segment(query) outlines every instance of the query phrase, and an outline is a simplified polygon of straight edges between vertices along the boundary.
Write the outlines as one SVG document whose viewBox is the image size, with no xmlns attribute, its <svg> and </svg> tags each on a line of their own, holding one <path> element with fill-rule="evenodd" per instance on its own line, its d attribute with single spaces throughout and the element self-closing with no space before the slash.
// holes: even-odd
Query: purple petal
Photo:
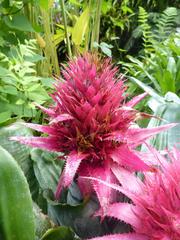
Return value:
<svg viewBox="0 0 180 240">
<path fill-rule="evenodd" d="M 126 189 L 130 190 L 132 192 L 141 193 L 142 191 L 142 184 L 143 184 L 140 179 L 133 174 L 126 170 L 126 169 L 118 167 L 115 165 L 114 165 L 111 167 L 112 171 L 122 186 Z"/>
<path fill-rule="evenodd" d="M 28 146 L 44 149 L 50 151 L 60 151 L 60 149 L 57 138 L 55 137 L 10 137 L 10 140 L 16 141 L 21 143 L 23 144 L 30 145 Z"/>
<path fill-rule="evenodd" d="M 60 115 L 53 119 L 50 123 L 51 124 L 52 124 L 65 121 L 74 119 L 71 115 L 67 114 L 60 114 Z"/>
<path fill-rule="evenodd" d="M 132 146 L 137 146 L 141 144 L 146 140 L 151 137 L 161 132 L 169 129 L 170 128 L 177 126 L 178 123 L 170 123 L 172 124 L 167 124 L 162 126 L 151 128 L 133 128 L 128 130 L 127 133 L 127 137 L 128 143 L 132 144 Z"/>
<path fill-rule="evenodd" d="M 70 153 L 67 158 L 66 161 L 65 167 L 61 177 L 60 178 L 57 189 L 56 194 L 56 198 L 58 198 L 61 192 L 62 187 L 68 187 L 72 182 L 78 169 L 80 164 L 83 159 L 87 157 L 87 154 L 79 153 L 75 151 L 74 151 Z"/>
<path fill-rule="evenodd" d="M 143 93 L 135 97 L 127 103 L 125 105 L 128 107 L 133 107 L 139 103 L 142 99 L 148 95 L 148 93 Z"/>
<path fill-rule="evenodd" d="M 95 181 L 93 182 L 98 182 L 99 184 L 103 184 L 108 187 L 118 192 L 120 192 L 127 196 L 127 197 L 132 198 L 132 196 L 134 196 L 131 192 L 127 190 L 116 184 L 110 183 L 100 179 L 101 178 L 97 178 L 97 176 L 95 177 L 90 177 L 80 176 L 79 178 L 90 180 Z"/>
<path fill-rule="evenodd" d="M 145 163 L 134 153 L 129 149 L 127 145 L 123 144 L 118 148 L 112 151 L 112 154 L 111 152 L 110 156 L 113 160 L 115 162 L 122 166 L 127 167 L 129 170 L 134 171 L 146 171 L 151 169 L 150 166 L 149 166 Z"/>
<path fill-rule="evenodd" d="M 54 116 L 55 114 L 54 110 L 50 109 L 48 109 L 42 106 L 37 103 L 35 103 L 35 107 L 36 106 L 40 109 L 45 113 L 50 116 Z"/>
<path fill-rule="evenodd" d="M 37 131 L 50 134 L 55 135 L 57 134 L 57 129 L 53 128 L 53 127 L 41 125 L 29 123 L 20 123 L 26 127 L 33 129 Z"/>
<path fill-rule="evenodd" d="M 132 204 L 128 203 L 124 203 L 120 202 L 118 203 L 114 203 L 108 206 L 106 213 L 107 216 L 112 217 L 125 222 L 125 223 L 129 224 L 133 227 L 139 227 L 141 223 L 140 222 L 138 218 L 134 213 L 134 209 L 137 207 Z M 96 215 L 98 215 L 97 213 Z"/>
<path fill-rule="evenodd" d="M 96 193 L 100 204 L 102 209 L 102 218 L 106 215 L 106 211 L 111 200 L 112 194 L 112 189 L 104 185 L 102 185 L 100 181 L 93 181 L 93 179 L 92 180 L 92 184 L 94 189 Z M 110 183 L 112 182 L 112 175 L 111 171 L 109 167 L 104 167 L 100 168 L 101 167 L 93 169 L 92 170 L 89 175 L 93 178 L 93 177 L 98 178 L 96 179 L 101 180 L 105 182 Z"/>
</svg>

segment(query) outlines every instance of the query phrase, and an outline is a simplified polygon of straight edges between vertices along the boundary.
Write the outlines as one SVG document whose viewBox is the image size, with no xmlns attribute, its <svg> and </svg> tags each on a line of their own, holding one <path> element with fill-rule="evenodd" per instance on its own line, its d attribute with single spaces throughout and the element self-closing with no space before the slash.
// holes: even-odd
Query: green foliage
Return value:
<svg viewBox="0 0 180 240">
<path fill-rule="evenodd" d="M 26 17 L 22 10 L 24 6 L 31 2 L 30 0 L 24 1 L 14 1 L 16 0 L 10 1 L 3 0 L 1 1 L 0 2 L 0 13 L 1 11 L 0 20 L 0 30 L 1 28 L 0 35 L 0 50 L 5 53 L 10 49 L 12 45 L 17 45 L 19 41 L 23 43 L 24 39 L 28 37 L 29 32 L 34 32 L 34 29 L 31 24 L 27 16 Z"/>
<path fill-rule="evenodd" d="M 140 7 L 139 8 L 138 22 L 143 35 L 144 48 L 145 52 L 151 52 L 153 49 L 153 36 L 150 25 L 148 23 L 148 14 L 145 10 L 144 8 Z"/>
<path fill-rule="evenodd" d="M 33 149 L 31 152 L 31 158 L 33 161 L 33 166 L 36 178 L 37 178 L 39 185 L 42 190 L 46 190 L 49 189 L 53 191 L 54 193 L 56 190 L 57 186 L 64 162 L 63 161 L 58 159 L 58 155 L 55 153 L 51 153 L 43 151 L 39 149 Z"/>
<path fill-rule="evenodd" d="M 2 235 L 1 237 L 5 240 L 15 240 L 19 239 L 26 240 L 35 240 L 35 226 L 33 213 L 32 202 L 29 190 L 28 185 L 22 171 L 16 162 L 10 154 L 4 149 L 0 146 L 0 180 L 1 184 L 0 193 L 0 231 Z"/>
<path fill-rule="evenodd" d="M 171 34 L 175 29 L 175 23 L 177 16 L 177 9 L 173 7 L 169 7 L 163 11 L 163 13 L 159 15 L 160 16 L 156 19 L 155 28 L 156 29 L 152 29 L 152 27 L 148 24 L 150 14 L 148 14 L 144 8 L 140 7 L 139 8 L 139 12 L 138 19 L 139 25 L 143 35 L 144 49 L 147 54 L 153 52 L 156 44 L 156 40 L 161 41 L 163 40 Z"/>
<path fill-rule="evenodd" d="M 110 57 L 112 57 L 112 51 L 110 50 L 114 47 L 110 44 L 108 44 L 104 42 L 102 42 L 99 44 L 96 42 L 95 41 L 93 47 L 95 48 L 99 48 L 102 52 L 103 53 L 107 56 Z"/>
<path fill-rule="evenodd" d="M 59 227 L 53 229 L 49 229 L 44 235 L 41 240 L 74 240 L 78 238 L 75 238 L 75 234 L 74 233 L 70 228 L 63 226 Z"/>
<path fill-rule="evenodd" d="M 49 100 L 49 95 L 47 94 L 46 79 L 41 77 L 37 76 L 36 65 L 38 61 L 43 60 L 43 57 L 37 54 L 36 53 L 36 45 L 34 40 L 29 40 L 31 41 L 26 41 L 26 44 L 18 44 L 18 47 L 12 47 L 7 56 L 1 53 L 0 58 L 0 70 L 1 68 L 0 77 L 0 112 L 4 115 L 3 122 L 7 120 L 11 117 L 19 117 L 17 118 L 25 117 L 32 118 L 36 116 L 37 111 L 33 102 L 41 104 Z"/>
<path fill-rule="evenodd" d="M 99 51 L 103 54 L 114 59 L 123 58 L 127 53 L 138 54 L 139 58 L 128 56 L 129 62 L 122 64 L 131 82 L 130 83 L 129 93 L 138 92 L 137 85 L 142 88 L 152 96 L 149 105 L 154 113 L 158 118 L 154 118 L 149 122 L 149 127 L 158 126 L 167 122 L 179 122 L 180 100 L 174 93 L 180 94 L 180 43 L 179 32 L 174 32 L 178 22 L 178 5 L 177 1 L 140 0 L 136 1 L 124 0 L 120 1 L 112 0 L 101 0 L 79 1 L 75 0 L 65 1 L 40 0 L 36 1 L 32 0 L 9 1 L 1 0 L 0 5 L 0 98 L 0 126 L 7 125 L 21 118 L 38 123 L 42 121 L 39 111 L 34 107 L 34 102 L 45 105 L 49 100 L 48 91 L 51 91 L 53 79 L 39 76 L 59 75 L 59 63 L 57 57 L 56 50 L 58 51 L 60 63 L 64 60 L 67 51 L 66 45 L 74 55 L 88 50 Z M 85 239 L 114 232 L 121 232 L 124 226 L 118 225 L 114 219 L 104 219 L 102 223 L 98 217 L 92 217 L 99 206 L 97 199 L 93 196 L 89 199 L 83 198 L 78 187 L 74 181 L 68 189 L 63 189 L 60 200 L 55 199 L 54 195 L 64 163 L 61 154 L 45 152 L 39 149 L 33 149 L 9 140 L 10 136 L 33 136 L 33 133 L 26 128 L 20 123 L 0 128 L 0 145 L 10 153 L 12 157 L 0 147 L 0 179 L 2 187 L 0 189 L 0 237 L 4 240 L 13 240 L 13 233 L 17 234 L 17 239 L 34 239 L 35 230 L 31 199 L 27 184 L 22 174 L 23 171 L 29 185 L 31 195 L 35 203 L 33 207 L 36 227 L 36 240 L 80 239 L 77 236 Z M 164 133 L 159 134 L 157 138 L 152 139 L 150 143 L 159 149 L 170 148 L 179 140 L 179 125 Z M 33 220 L 27 225 L 26 218 Z M 64 7 L 60 6 L 62 2 L 66 3 Z M 67 21 L 65 25 L 63 13 Z M 9 218 L 12 214 L 13 218 Z"/>
<path fill-rule="evenodd" d="M 149 104 L 155 114 L 153 115 L 159 118 L 152 118 L 149 123 L 148 126 L 149 128 L 154 127 L 156 127 L 162 125 L 166 123 L 180 123 L 180 98 L 176 95 L 173 93 L 169 92 L 165 95 L 164 99 L 164 103 L 160 103 L 159 101 L 155 100 L 152 97 L 149 101 Z M 180 133 L 180 124 L 176 125 L 178 126 L 173 127 L 173 128 L 159 134 L 154 138 L 150 140 L 149 139 L 149 143 L 157 149 L 159 150 L 170 149 L 175 146 L 178 148 L 179 146 L 178 141 L 179 143 Z M 143 151 L 147 148 L 143 145 L 142 149 Z"/>
<path fill-rule="evenodd" d="M 75 24 L 72 30 L 72 41 L 76 46 L 80 46 L 82 44 L 85 34 L 86 33 L 89 21 L 89 8 L 87 7 L 77 19 Z"/>
<path fill-rule="evenodd" d="M 47 215 L 43 214 L 41 210 L 37 204 L 33 202 L 33 210 L 35 218 L 36 234 L 36 238 L 37 240 L 41 239 L 41 238 L 45 233 L 47 230 L 53 227 L 54 227 L 54 223 L 51 221 Z"/>
<path fill-rule="evenodd" d="M 22 125 L 22 120 L 21 122 L 17 122 L 8 126 L 0 128 L 0 145 L 10 153 L 16 161 L 23 171 L 26 178 L 28 182 L 32 197 L 35 198 L 37 197 L 39 189 L 37 180 L 36 180 L 33 168 L 33 163 L 31 159 L 30 154 L 31 149 L 27 146 L 14 141 L 10 141 L 9 138 L 13 136 L 33 136 L 31 131 Z"/>
<path fill-rule="evenodd" d="M 159 41 L 161 41 L 165 40 L 167 36 L 169 36 L 171 32 L 175 30 L 175 28 L 176 24 L 175 24 L 178 13 L 176 8 L 172 7 L 169 7 L 165 9 L 160 16 L 157 21 L 154 37 L 156 39 Z"/>
<path fill-rule="evenodd" d="M 130 63 L 121 62 L 128 75 L 140 80 L 156 89 L 157 92 L 161 95 L 165 95 L 169 91 L 179 94 L 180 92 L 180 61 L 179 56 L 180 36 L 178 32 L 170 35 L 165 41 L 161 42 L 155 40 L 151 41 L 152 45 L 153 52 L 148 51 L 148 55 L 143 56 L 136 58 L 131 56 L 127 56 L 130 61 Z"/>
</svg>

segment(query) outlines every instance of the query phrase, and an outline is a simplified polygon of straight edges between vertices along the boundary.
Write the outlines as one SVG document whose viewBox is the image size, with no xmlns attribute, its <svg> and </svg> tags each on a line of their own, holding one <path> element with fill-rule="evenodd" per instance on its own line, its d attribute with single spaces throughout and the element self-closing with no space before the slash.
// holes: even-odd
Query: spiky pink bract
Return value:
<svg viewBox="0 0 180 240">
<path fill-rule="evenodd" d="M 99 177 L 100 179 L 110 183 L 114 182 L 116 178 L 111 169 L 112 163 L 119 167 L 124 167 L 130 171 L 140 171 L 151 170 L 150 166 L 143 162 L 133 149 L 148 138 L 161 131 L 173 126 L 172 124 L 149 130 L 132 128 L 134 122 L 139 115 L 137 111 L 132 108 L 135 105 L 146 95 L 144 94 L 136 97 L 128 103 L 125 103 L 125 89 L 124 82 L 117 75 L 117 69 L 112 67 L 109 60 L 99 60 L 95 55 L 85 54 L 85 55 L 69 62 L 68 66 L 62 71 L 64 82 L 56 82 L 56 90 L 52 96 L 55 105 L 48 109 L 40 107 L 49 117 L 49 125 L 45 126 L 34 124 L 26 124 L 26 126 L 41 132 L 48 134 L 48 137 L 35 137 L 31 138 L 15 137 L 13 139 L 32 146 L 42 148 L 51 151 L 63 152 L 66 156 L 66 161 L 65 168 L 58 185 L 56 196 L 58 198 L 62 188 L 70 185 L 76 174 L 83 176 Z M 92 189 L 81 179 L 78 182 L 81 189 L 84 193 L 89 192 L 93 189 L 97 194 L 101 207 L 105 210 L 111 200 L 111 189 L 105 186 L 103 187 L 96 182 L 91 181 Z"/>
<path fill-rule="evenodd" d="M 126 234 L 127 240 L 135 240 L 134 236 L 142 237 L 143 240 L 180 240 L 180 150 L 175 149 L 169 154 L 168 161 L 154 149 L 153 150 L 157 165 L 159 165 L 159 169 L 153 173 L 145 173 L 145 178 L 143 183 L 140 179 L 134 176 L 122 168 L 121 171 L 114 169 L 116 175 L 121 183 L 120 187 L 113 185 L 105 184 L 127 195 L 132 200 L 132 204 L 128 203 L 116 203 L 109 205 L 107 212 L 106 211 L 107 216 L 121 220 L 131 225 L 135 233 Z M 96 238 L 90 240 L 103 240 L 110 239 L 121 240 L 125 238 L 122 233 L 113 235 Z"/>
</svg>

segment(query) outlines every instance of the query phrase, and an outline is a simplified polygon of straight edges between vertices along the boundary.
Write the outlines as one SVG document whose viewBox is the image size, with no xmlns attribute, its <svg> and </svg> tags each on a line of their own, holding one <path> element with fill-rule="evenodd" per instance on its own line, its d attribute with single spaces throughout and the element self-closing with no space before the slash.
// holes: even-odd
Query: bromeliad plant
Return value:
<svg viewBox="0 0 180 240">
<path fill-rule="evenodd" d="M 63 152 L 65 157 L 65 165 L 64 170 L 60 178 L 56 193 L 57 200 L 63 187 L 68 187 L 76 176 L 79 185 L 84 195 L 89 194 L 93 191 L 95 191 L 99 200 L 102 211 L 102 216 L 104 216 L 112 199 L 111 189 L 92 180 L 89 184 L 78 176 L 93 177 L 97 177 L 101 180 L 110 183 L 114 183 L 118 180 L 116 176 L 112 171 L 112 166 L 118 168 L 124 168 L 131 172 L 136 171 L 150 171 L 154 169 L 151 163 L 145 163 L 139 156 L 139 152 L 134 149 L 145 141 L 145 140 L 161 131 L 174 126 L 174 124 L 165 125 L 157 128 L 148 129 L 134 128 L 135 122 L 139 117 L 147 117 L 148 115 L 140 113 L 132 108 L 147 94 L 140 95 L 125 104 L 125 90 L 124 81 L 121 76 L 117 78 L 117 69 L 112 66 L 109 60 L 101 60 L 95 55 L 87 54 L 69 62 L 62 72 L 63 77 L 62 81 L 57 81 L 56 86 L 56 90 L 52 96 L 55 104 L 48 109 L 40 107 L 49 117 L 49 125 L 44 126 L 35 124 L 26 124 L 26 126 L 41 132 L 48 134 L 48 136 L 34 137 L 29 138 L 25 137 L 13 137 L 12 139 L 31 146 L 45 149 L 50 151 Z"/>
<path fill-rule="evenodd" d="M 115 168 L 112 170 L 121 183 L 121 186 L 113 185 L 107 185 L 119 191 L 127 196 L 132 200 L 132 203 L 127 203 L 121 202 L 110 205 L 107 212 L 106 211 L 107 216 L 115 218 L 125 222 L 131 225 L 134 231 L 133 233 L 116 234 L 90 239 L 93 240 L 176 240 L 180 239 L 180 190 L 179 186 L 180 182 L 180 150 L 174 149 L 168 155 L 168 160 L 157 152 L 154 148 L 150 150 L 154 155 L 154 160 L 159 167 L 156 173 L 144 173 L 144 183 L 139 178 L 134 176 L 124 169 L 119 169 Z"/>
</svg>

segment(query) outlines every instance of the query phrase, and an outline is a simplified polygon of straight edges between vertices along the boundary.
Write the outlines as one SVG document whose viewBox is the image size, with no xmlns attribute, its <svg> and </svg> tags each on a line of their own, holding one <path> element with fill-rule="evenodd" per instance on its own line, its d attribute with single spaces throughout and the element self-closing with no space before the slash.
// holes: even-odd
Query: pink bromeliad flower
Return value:
<svg viewBox="0 0 180 240">
<path fill-rule="evenodd" d="M 91 239 L 92 240 L 180 240 L 180 150 L 174 149 L 170 154 L 169 152 L 168 161 L 154 149 L 152 149 L 159 168 L 156 173 L 150 173 L 146 172 L 144 182 L 143 182 L 138 178 L 134 176 L 124 169 L 111 168 L 112 170 L 121 183 L 121 186 L 105 184 L 112 188 L 117 190 L 129 197 L 132 201 L 132 203 L 116 203 L 109 205 L 107 212 L 106 211 L 107 216 L 121 220 L 131 225 L 134 231 L 131 233 L 108 235 Z"/>
<path fill-rule="evenodd" d="M 125 104 L 125 88 L 124 83 L 120 77 L 117 77 L 117 68 L 113 68 L 109 60 L 101 60 L 90 54 L 78 57 L 76 60 L 71 60 L 62 72 L 62 82 L 58 81 L 55 86 L 56 90 L 52 96 L 55 104 L 48 109 L 40 107 L 49 117 L 49 124 L 45 126 L 34 124 L 25 124 L 31 128 L 49 135 L 46 137 L 33 137 L 29 138 L 23 137 L 13 137 L 12 139 L 28 145 L 52 151 L 63 152 L 65 156 L 66 163 L 57 188 L 56 197 L 58 198 L 63 187 L 68 187 L 76 176 L 98 177 L 107 182 L 112 183 L 117 179 L 110 167 L 115 164 L 117 168 L 123 167 L 131 171 L 145 171 L 153 168 L 142 160 L 134 149 L 141 144 L 148 138 L 164 130 L 174 126 L 174 124 L 165 125 L 157 128 L 149 129 L 134 128 L 133 126 L 135 121 L 141 114 L 132 108 L 147 94 L 140 95 Z M 77 179 L 78 183 L 84 194 L 95 191 L 100 202 L 101 207 L 105 210 L 111 201 L 111 189 L 100 184 L 91 184 L 84 183 L 84 179 Z"/>
</svg>

